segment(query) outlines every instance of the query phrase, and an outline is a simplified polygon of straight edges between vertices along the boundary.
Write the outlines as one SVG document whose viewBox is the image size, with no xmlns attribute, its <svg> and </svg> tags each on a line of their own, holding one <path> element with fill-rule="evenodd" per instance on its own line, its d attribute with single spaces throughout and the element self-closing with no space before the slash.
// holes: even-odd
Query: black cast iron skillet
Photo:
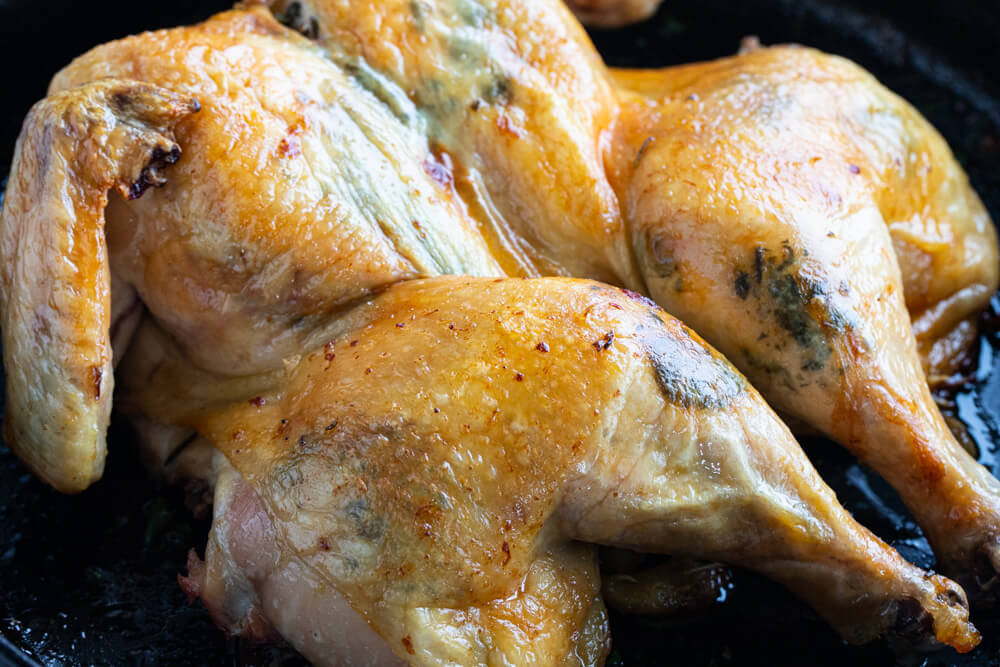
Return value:
<svg viewBox="0 0 1000 667">
<path fill-rule="evenodd" d="M 154 488 L 139 465 L 126 425 L 112 424 L 108 470 L 103 481 L 81 496 L 63 497 L 31 478 L 7 450 L 0 445 L 0 664 L 297 665 L 303 661 L 288 649 L 254 647 L 222 637 L 200 605 L 189 606 L 175 581 L 189 546 L 203 548 L 208 524 L 191 520 L 173 491 Z M 1000 32 L 1000 1 L 828 0 L 666 0 L 667 5 L 652 21 L 623 31 L 594 32 L 595 42 L 611 65 L 660 66 L 731 55 L 744 35 L 758 35 L 764 43 L 799 42 L 851 57 L 917 106 L 946 136 L 993 216 L 1000 221 L 1000 83 L 994 51 Z M 898 660 L 883 642 L 857 648 L 845 645 L 814 613 L 775 584 L 739 570 L 724 597 L 705 613 L 677 618 L 612 617 L 612 665 L 886 665 Z M 49 77 L 61 66 L 93 45 L 137 31 L 194 22 L 228 6 L 227 0 L 180 0 L 156 5 L 119 0 L 91 3 L 68 0 L 0 0 L 0 174 L 6 174 L 20 123 L 31 103 L 43 97 Z M 826 442 L 807 442 L 805 448 L 825 478 L 856 517 L 920 567 L 934 567 L 928 545 L 891 490 L 841 450 Z M 985 316 L 977 368 L 970 367 L 971 381 L 950 397 L 980 449 L 980 459 L 997 474 L 1000 425 L 1000 365 L 1000 297 Z M 1000 607 L 975 610 L 974 619 L 986 638 L 980 648 L 964 657 L 949 651 L 907 662 L 932 665 L 1000 665 Z"/>
</svg>

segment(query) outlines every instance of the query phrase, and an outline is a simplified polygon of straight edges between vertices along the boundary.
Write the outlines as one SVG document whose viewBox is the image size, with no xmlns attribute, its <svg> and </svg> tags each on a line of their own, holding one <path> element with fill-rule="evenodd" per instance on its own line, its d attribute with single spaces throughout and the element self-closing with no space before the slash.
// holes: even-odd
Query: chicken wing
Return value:
<svg viewBox="0 0 1000 667">
<path fill-rule="evenodd" d="M 606 650 L 606 626 L 592 550 L 572 540 L 738 563 L 764 572 L 805 598 L 850 641 L 861 642 L 887 632 L 923 648 L 942 642 L 965 651 L 977 643 L 959 587 L 913 566 L 851 519 L 810 465 L 788 431 L 739 373 L 692 332 L 641 297 L 599 284 L 568 279 L 502 280 L 442 277 L 399 284 L 330 323 L 330 342 L 279 372 L 237 383 L 193 367 L 151 326 L 138 335 L 160 339 L 164 354 L 152 357 L 142 342 L 123 363 L 122 385 L 139 408 L 160 421 L 192 426 L 224 453 L 235 469 L 217 494 L 216 523 L 205 566 L 196 561 L 185 586 L 203 597 L 219 624 L 237 634 L 265 636 L 275 628 L 319 664 L 335 664 L 374 641 L 356 612 L 395 653 L 414 664 L 560 664 L 575 653 L 584 664 L 600 663 Z M 342 645 L 332 614 L 360 627 Z"/>
<path fill-rule="evenodd" d="M 104 241 L 104 210 L 110 188 L 132 200 L 151 185 L 162 185 L 161 168 L 177 160 L 180 150 L 172 135 L 175 125 L 198 108 L 195 100 L 146 83 L 109 79 L 44 99 L 29 112 L 18 145 L 0 220 L 0 250 L 4 258 L 0 280 L 4 366 L 7 378 L 5 440 L 35 474 L 63 492 L 78 492 L 101 476 L 105 458 L 104 438 L 110 413 L 113 387 L 109 285 L 110 279 Z"/>
</svg>

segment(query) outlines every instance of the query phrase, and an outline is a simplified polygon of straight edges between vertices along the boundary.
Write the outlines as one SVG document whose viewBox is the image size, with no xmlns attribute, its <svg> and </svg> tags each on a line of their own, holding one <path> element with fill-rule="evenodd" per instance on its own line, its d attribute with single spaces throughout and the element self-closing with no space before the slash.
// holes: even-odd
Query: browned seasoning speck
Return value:
<svg viewBox="0 0 1000 667">
<path fill-rule="evenodd" d="M 300 156 L 302 154 L 301 147 L 298 140 L 293 137 L 289 137 L 287 138 L 282 138 L 279 144 L 278 151 L 282 157 L 292 158 Z"/>
<path fill-rule="evenodd" d="M 356 346 L 359 342 L 356 338 L 355 340 L 352 340 L 349 345 L 352 347 Z"/>
<path fill-rule="evenodd" d="M 510 549 L 507 541 L 504 541 L 502 545 L 502 550 L 505 555 L 505 559 L 502 564 L 502 566 L 506 566 L 510 562 L 511 558 Z"/>
<path fill-rule="evenodd" d="M 603 351 L 609 349 L 613 343 L 615 338 L 615 335 L 613 331 L 609 331 L 599 340 L 594 342 L 593 345 L 598 351 Z"/>
<path fill-rule="evenodd" d="M 536 345 L 535 349 L 541 352 L 548 352 L 549 350 L 549 346 L 543 341 L 544 342 L 540 342 Z"/>
<path fill-rule="evenodd" d="M 261 407 L 265 405 L 265 400 L 262 396 L 257 396 L 249 400 L 250 404 L 256 407 Z"/>
<path fill-rule="evenodd" d="M 101 384 L 103 376 L 103 369 L 97 366 L 90 366 L 95 399 L 100 398 L 101 394 Z"/>
<path fill-rule="evenodd" d="M 408 654 L 412 655 L 415 653 L 410 636 L 405 636 L 407 637 L 402 638 L 402 642 Z"/>
<path fill-rule="evenodd" d="M 515 380 L 519 382 L 523 381 L 524 375 L 523 377 L 523 373 L 519 372 L 518 371 L 515 375 Z"/>
</svg>

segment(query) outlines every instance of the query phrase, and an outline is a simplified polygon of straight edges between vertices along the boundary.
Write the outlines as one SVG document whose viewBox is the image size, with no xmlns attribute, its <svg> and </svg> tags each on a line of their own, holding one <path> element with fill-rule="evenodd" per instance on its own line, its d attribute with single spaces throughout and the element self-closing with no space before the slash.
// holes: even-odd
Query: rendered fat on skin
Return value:
<svg viewBox="0 0 1000 667">
<path fill-rule="evenodd" d="M 764 572 L 804 597 L 850 641 L 862 642 L 887 631 L 924 648 L 943 641 L 965 651 L 977 643 L 958 586 L 914 567 L 852 519 L 814 471 L 788 431 L 737 371 L 685 327 L 646 301 L 596 283 L 563 279 L 499 280 L 442 277 L 404 283 L 339 318 L 331 341 L 279 375 L 258 379 L 240 395 L 228 379 L 217 380 L 220 400 L 207 409 L 204 392 L 212 392 L 213 377 L 176 355 L 153 361 L 136 346 L 124 363 L 123 386 L 150 416 L 194 427 L 223 452 L 258 499 L 266 529 L 244 538 L 270 544 L 269 551 L 237 545 L 248 521 L 231 521 L 226 503 L 217 504 L 215 531 L 205 574 L 197 562 L 189 583 L 228 630 L 256 635 L 273 626 L 319 663 L 340 664 L 336 641 L 313 653 L 308 637 L 326 627 L 328 616 L 295 611 L 292 623 L 272 598 L 293 599 L 319 588 L 330 593 L 315 605 L 336 604 L 340 594 L 398 656 L 414 664 L 562 664 L 576 654 L 584 665 L 603 662 L 607 633 L 592 550 L 570 542 L 581 541 L 737 563 Z M 309 576 L 280 578 L 290 567 Z"/>
</svg>

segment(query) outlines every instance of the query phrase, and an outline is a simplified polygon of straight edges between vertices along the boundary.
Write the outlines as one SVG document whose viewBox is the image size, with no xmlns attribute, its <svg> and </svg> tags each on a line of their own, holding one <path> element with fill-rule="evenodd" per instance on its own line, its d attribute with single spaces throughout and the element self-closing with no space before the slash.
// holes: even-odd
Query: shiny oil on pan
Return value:
<svg viewBox="0 0 1000 667">
<path fill-rule="evenodd" d="M 3 446 L 0 454 L 0 664 L 140 664 L 144 665 L 303 664 L 287 649 L 254 647 L 223 637 L 199 605 L 189 606 L 175 579 L 191 543 L 203 545 L 209 524 L 192 520 L 175 492 L 151 488 L 130 444 L 127 427 L 113 424 L 109 440 L 114 451 L 104 481 L 82 496 L 64 497 L 33 479 Z M 995 0 L 944 3 L 891 0 L 864 3 L 839 0 L 667 0 L 665 9 L 645 24 L 621 31 L 593 33 L 594 40 L 610 65 L 662 66 L 730 55 L 745 35 L 758 35 L 763 43 L 798 42 L 850 57 L 913 103 L 944 134 L 996 221 L 1000 219 L 1000 79 L 995 74 L 994 42 L 1000 26 Z M 738 570 L 723 596 L 707 611 L 678 618 L 612 616 L 613 648 L 608 665 L 847 664 L 890 665 L 895 659 L 885 643 L 848 647 L 814 613 L 775 584 Z M 0 173 L 6 173 L 19 125 L 30 104 L 44 96 L 48 79 L 60 67 L 95 44 L 141 30 L 194 22 L 230 5 L 226 2 L 177 1 L 153 6 L 115 0 L 99 4 L 0 0 L 0 44 L 5 80 L 0 116 Z M 834 446 L 820 441 L 804 443 L 809 455 L 842 502 L 861 521 L 920 567 L 933 567 L 933 556 L 920 532 L 888 486 Z M 983 317 L 981 344 L 968 369 L 968 380 L 940 399 L 950 413 L 964 423 L 984 465 L 1000 473 L 997 448 L 1000 426 L 1000 360 L 1000 297 Z M 961 658 L 952 652 L 928 657 L 926 665 L 1000 665 L 1000 609 L 976 609 L 974 619 L 986 639 L 978 649 Z"/>
</svg>

